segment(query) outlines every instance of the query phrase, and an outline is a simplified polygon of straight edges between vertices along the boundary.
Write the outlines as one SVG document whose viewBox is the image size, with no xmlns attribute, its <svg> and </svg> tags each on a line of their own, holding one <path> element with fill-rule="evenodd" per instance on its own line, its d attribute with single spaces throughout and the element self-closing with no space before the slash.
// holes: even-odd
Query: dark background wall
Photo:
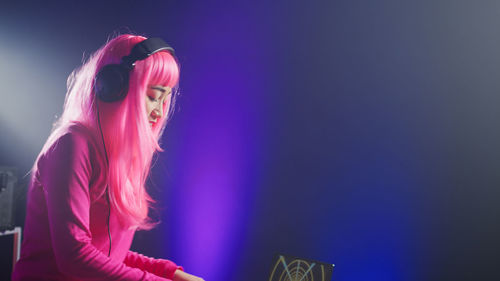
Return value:
<svg viewBox="0 0 500 281">
<path fill-rule="evenodd" d="M 137 233 L 133 248 L 149 256 L 169 258 L 208 280 L 266 280 L 274 253 L 283 253 L 335 263 L 334 280 L 499 280 L 500 238 L 500 153 L 499 145 L 500 85 L 500 3 L 496 1 L 365 1 L 140 1 L 5 1 L 0 4 L 0 165 L 17 166 L 21 176 L 28 171 L 48 135 L 53 121 L 61 113 L 67 75 L 115 31 L 131 31 L 148 36 L 161 36 L 176 48 L 182 67 L 180 108 L 163 136 L 164 153 L 160 155 L 152 172 L 151 191 L 160 204 L 155 216 L 164 222 L 153 231 Z M 24 216 L 21 210 L 18 215 L 20 225 Z"/>
</svg>

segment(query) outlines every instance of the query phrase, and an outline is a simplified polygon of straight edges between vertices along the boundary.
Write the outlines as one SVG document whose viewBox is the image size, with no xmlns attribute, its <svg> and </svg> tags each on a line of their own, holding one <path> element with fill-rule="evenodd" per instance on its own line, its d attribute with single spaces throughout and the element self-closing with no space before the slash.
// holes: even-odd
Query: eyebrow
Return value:
<svg viewBox="0 0 500 281">
<path fill-rule="evenodd" d="M 162 92 L 163 93 L 167 92 L 166 91 L 166 89 L 162 87 L 157 86 L 153 86 L 149 88 L 153 89 L 158 90 Z"/>
<path fill-rule="evenodd" d="M 149 88 L 156 90 L 158 90 L 163 93 L 161 94 L 160 98 L 163 98 L 163 96 L 166 92 L 168 90 L 164 88 L 159 86 L 152 86 Z M 171 94 L 172 90 L 171 92 L 170 90 L 168 94 Z"/>
</svg>

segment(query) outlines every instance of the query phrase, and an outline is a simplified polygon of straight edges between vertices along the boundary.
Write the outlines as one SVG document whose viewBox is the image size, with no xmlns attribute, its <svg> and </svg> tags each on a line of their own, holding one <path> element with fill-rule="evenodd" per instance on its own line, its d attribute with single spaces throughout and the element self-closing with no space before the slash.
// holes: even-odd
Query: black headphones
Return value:
<svg viewBox="0 0 500 281">
<path fill-rule="evenodd" d="M 122 57 L 120 64 L 113 64 L 105 65 L 97 74 L 94 81 L 94 91 L 99 99 L 105 102 L 111 102 L 118 101 L 124 98 L 127 94 L 129 86 L 129 80 L 130 72 L 134 67 L 136 61 L 144 60 L 154 53 L 162 51 L 168 51 L 175 59 L 175 52 L 173 48 L 166 43 L 160 38 L 149 38 L 135 45 L 132 49 L 129 55 Z"/>
</svg>

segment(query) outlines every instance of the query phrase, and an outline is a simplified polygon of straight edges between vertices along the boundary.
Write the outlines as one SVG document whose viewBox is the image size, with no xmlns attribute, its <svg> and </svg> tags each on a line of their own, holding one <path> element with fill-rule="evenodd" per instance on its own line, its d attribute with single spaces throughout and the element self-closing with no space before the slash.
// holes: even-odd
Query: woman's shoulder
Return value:
<svg viewBox="0 0 500 281">
<path fill-rule="evenodd" d="M 53 138 L 42 151 L 37 160 L 33 171 L 39 177 L 46 173 L 55 170 L 73 170 L 84 171 L 90 175 L 94 169 L 102 169 L 105 165 L 105 161 L 100 149 L 96 142 L 93 131 L 80 123 L 75 123 L 77 122 L 62 126 L 56 129 L 51 136 Z"/>
<path fill-rule="evenodd" d="M 53 139 L 42 155 L 46 157 L 55 154 L 63 154 L 67 157 L 76 153 L 81 154 L 95 153 L 98 148 L 96 148 L 97 144 L 95 134 L 92 129 L 89 128 L 81 123 L 76 122 L 72 122 L 68 124 L 60 127 L 50 136 L 54 138 Z"/>
<path fill-rule="evenodd" d="M 94 141 L 95 135 L 95 134 L 94 130 L 83 124 L 79 122 L 71 122 L 62 128 L 65 135 L 70 135 L 77 138 L 83 138 L 89 141 Z"/>
<path fill-rule="evenodd" d="M 95 145 L 96 139 L 95 133 L 92 129 L 85 125 L 79 122 L 71 122 L 66 125 L 61 127 L 56 142 L 66 141 L 70 141 L 76 145 Z"/>
</svg>

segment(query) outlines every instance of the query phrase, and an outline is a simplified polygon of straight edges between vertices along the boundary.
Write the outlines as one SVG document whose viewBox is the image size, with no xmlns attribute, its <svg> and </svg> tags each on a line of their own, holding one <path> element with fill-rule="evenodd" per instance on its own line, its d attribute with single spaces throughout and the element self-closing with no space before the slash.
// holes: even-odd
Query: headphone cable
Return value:
<svg viewBox="0 0 500 281">
<path fill-rule="evenodd" d="M 110 215 L 111 209 L 110 205 L 109 190 L 107 182 L 106 184 L 106 196 L 108 207 L 107 228 L 108 232 L 109 242 L 108 257 L 110 257 L 112 242 L 112 240 L 110 230 Z M 109 160 L 107 154 L 107 152 L 104 139 L 101 125 L 100 120 L 98 101 L 96 101 L 97 114 L 98 120 L 99 131 L 100 131 L 102 141 L 105 154 L 105 158 L 109 170 Z"/>
</svg>

